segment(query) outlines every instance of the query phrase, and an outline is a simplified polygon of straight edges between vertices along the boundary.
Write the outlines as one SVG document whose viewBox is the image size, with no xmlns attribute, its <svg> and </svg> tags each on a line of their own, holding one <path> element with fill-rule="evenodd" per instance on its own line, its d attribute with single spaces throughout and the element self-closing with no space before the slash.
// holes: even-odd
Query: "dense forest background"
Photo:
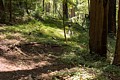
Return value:
<svg viewBox="0 0 120 80">
<path fill-rule="evenodd" d="M 120 80 L 120 9 L 120 0 L 0 0 L 0 80 Z"/>
</svg>

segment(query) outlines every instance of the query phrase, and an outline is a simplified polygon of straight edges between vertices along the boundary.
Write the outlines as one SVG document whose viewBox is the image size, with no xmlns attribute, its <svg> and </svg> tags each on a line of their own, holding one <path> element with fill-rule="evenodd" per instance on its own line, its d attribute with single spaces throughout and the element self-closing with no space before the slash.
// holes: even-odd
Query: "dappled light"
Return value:
<svg viewBox="0 0 120 80">
<path fill-rule="evenodd" d="M 120 13 L 118 8 L 120 4 L 118 4 L 119 0 L 0 0 L 0 80 L 120 80 L 120 44 L 120 24 L 119 19 Z"/>
</svg>

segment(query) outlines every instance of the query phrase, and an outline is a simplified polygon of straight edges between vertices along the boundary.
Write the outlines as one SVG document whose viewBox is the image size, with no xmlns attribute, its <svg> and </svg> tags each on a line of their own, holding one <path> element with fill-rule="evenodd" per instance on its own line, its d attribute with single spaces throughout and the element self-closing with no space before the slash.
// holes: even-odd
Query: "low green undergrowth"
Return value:
<svg viewBox="0 0 120 80">
<path fill-rule="evenodd" d="M 22 42 L 40 42 L 45 44 L 49 43 L 50 44 L 64 45 L 64 53 L 62 53 L 58 56 L 57 56 L 60 61 L 61 62 L 67 65 L 71 65 L 74 66 L 75 70 L 76 71 L 73 71 L 69 69 L 67 71 L 60 73 L 62 72 L 57 72 L 53 79 L 56 80 L 60 80 L 60 76 L 65 77 L 67 76 L 69 80 L 70 78 L 74 80 L 80 80 L 78 79 L 85 80 L 108 80 L 112 79 L 113 80 L 117 78 L 119 79 L 120 73 L 119 67 L 113 66 L 110 64 L 112 60 L 111 60 L 113 57 L 115 42 L 115 40 L 111 38 L 108 38 L 109 41 L 108 44 L 109 51 L 108 52 L 109 58 L 110 56 L 109 61 L 106 61 L 102 58 L 96 59 L 99 58 L 95 55 L 93 55 L 89 54 L 89 38 L 88 29 L 84 30 L 84 28 L 78 24 L 74 23 L 73 24 L 72 30 L 73 32 L 72 36 L 67 37 L 67 42 L 65 42 L 64 37 L 64 33 L 62 25 L 62 21 L 58 20 L 53 20 L 48 18 L 44 21 L 41 21 L 33 20 L 24 24 L 17 24 L 12 26 L 8 26 L 0 27 L 0 34 L 3 34 L 0 37 L 1 40 L 8 39 L 15 39 Z M 86 76 L 90 76 L 86 78 L 83 77 Z M 57 77 L 56 76 L 59 76 L 59 78 Z M 89 72 L 92 71 L 92 73 Z M 83 73 L 84 72 L 86 73 Z"/>
</svg>

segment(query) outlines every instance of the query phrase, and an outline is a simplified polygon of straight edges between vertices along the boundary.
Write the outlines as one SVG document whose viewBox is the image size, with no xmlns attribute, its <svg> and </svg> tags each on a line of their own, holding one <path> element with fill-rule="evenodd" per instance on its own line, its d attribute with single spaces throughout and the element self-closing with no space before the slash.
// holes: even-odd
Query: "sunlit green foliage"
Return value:
<svg viewBox="0 0 120 80">
<path fill-rule="evenodd" d="M 88 14 L 88 0 L 68 0 L 68 4 L 69 8 L 70 9 L 74 7 L 75 7 L 75 12 L 76 16 L 69 19 L 70 21 L 72 18 L 73 22 L 70 23 L 72 24 L 71 29 L 67 26 L 69 25 L 66 26 L 67 38 L 67 44 L 64 39 L 64 35 L 62 19 L 62 0 L 45 0 L 45 5 L 51 3 L 52 5 L 50 5 L 50 12 L 47 12 L 46 9 L 43 13 L 42 11 L 43 9 L 42 4 L 42 0 L 36 1 L 38 0 L 13 0 L 13 15 L 15 19 L 16 22 L 15 25 L 11 26 L 5 26 L 4 28 L 0 27 L 0 34 L 4 34 L 0 39 L 16 39 L 22 41 L 23 43 L 26 42 L 35 42 L 47 44 L 47 43 L 52 44 L 63 45 L 63 50 L 64 52 L 58 55 L 57 56 L 58 60 L 63 63 L 67 65 L 70 65 L 75 66 L 75 70 L 71 71 L 68 70 L 64 72 L 57 72 L 55 76 L 53 76 L 53 80 L 61 80 L 57 78 L 57 76 L 61 76 L 63 77 L 65 76 L 70 77 L 74 80 L 82 79 L 87 80 L 109 80 L 109 75 L 115 75 L 111 77 L 113 77 L 120 76 L 120 72 L 118 67 L 114 66 L 110 66 L 112 65 L 110 64 L 113 58 L 114 48 L 113 48 L 115 45 L 115 40 L 111 38 L 108 38 L 109 42 L 108 43 L 108 59 L 106 62 L 104 58 L 99 58 L 99 56 L 97 55 L 90 55 L 89 52 L 89 26 L 89 19 L 85 17 L 85 14 Z M 57 6 L 56 14 L 54 11 L 53 13 L 53 1 L 56 1 Z M 27 3 L 28 7 L 27 5 L 29 14 L 28 15 L 26 11 L 26 7 L 25 3 Z M 69 34 L 69 30 L 73 31 L 72 32 L 72 34 Z M 50 55 L 56 54 L 58 53 L 50 53 Z M 70 10 L 69 9 L 69 14 L 70 14 Z M 8 2 L 3 2 L 6 3 Z M 44 7 L 47 8 L 46 6 Z M 87 76 L 86 78 L 84 77 Z M 20 22 L 19 20 L 20 18 Z"/>
<path fill-rule="evenodd" d="M 109 80 L 109 78 L 105 76 L 110 74 L 108 73 L 111 73 L 115 75 L 115 76 L 119 76 L 118 68 L 116 66 L 112 66 L 107 62 L 102 62 L 105 60 L 96 58 L 97 57 L 99 56 L 95 55 L 94 56 L 89 54 L 88 43 L 89 40 L 88 35 L 88 31 L 89 30 L 85 29 L 78 24 L 73 24 L 73 29 L 72 27 L 73 34 L 72 36 L 67 38 L 68 42 L 66 44 L 64 41 L 63 32 L 62 21 L 60 20 L 55 20 L 51 18 L 47 18 L 43 21 L 41 21 L 33 20 L 24 24 L 17 24 L 13 26 L 7 26 L 4 28 L 1 27 L 0 29 L 2 30 L 1 34 L 7 35 L 3 38 L 6 39 L 20 39 L 26 42 L 38 42 L 54 44 L 62 45 L 63 44 L 68 46 L 63 46 L 65 50 L 65 52 L 60 54 L 58 57 L 60 61 L 66 64 L 71 65 L 77 66 L 79 67 L 75 68 L 75 71 L 62 72 L 58 72 L 54 77 L 53 79 L 57 79 L 57 77 L 56 76 L 69 76 L 73 79 L 77 79 L 81 76 L 83 80 L 83 78 L 85 78 L 85 80 L 90 79 L 96 80 L 94 79 L 103 80 Z M 110 47 L 114 45 L 113 40 L 114 42 L 114 40 L 110 38 L 110 43 L 109 45 L 110 51 L 115 50 Z M 89 72 L 90 71 L 92 71 L 94 74 L 91 78 Z M 83 77 L 82 75 L 85 75 L 89 77 Z M 82 72 L 86 71 L 85 72 L 85 73 Z M 82 69 L 83 71 L 81 71 Z M 83 69 L 84 67 L 84 70 Z"/>
</svg>

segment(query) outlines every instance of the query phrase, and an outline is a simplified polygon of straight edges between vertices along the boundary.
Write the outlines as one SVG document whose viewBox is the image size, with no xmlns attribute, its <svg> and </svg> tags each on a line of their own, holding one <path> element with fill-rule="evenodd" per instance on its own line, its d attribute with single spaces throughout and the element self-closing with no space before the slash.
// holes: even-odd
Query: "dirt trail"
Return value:
<svg viewBox="0 0 120 80">
<path fill-rule="evenodd" d="M 0 80 L 29 80 L 29 77 L 35 78 L 39 80 L 50 80 L 55 73 L 56 71 L 63 70 L 63 69 L 72 67 L 73 66 L 62 64 L 64 63 L 59 62 L 59 60 L 57 56 L 58 55 L 61 53 L 63 52 L 63 50 L 62 46 L 56 45 L 45 44 L 37 43 L 36 42 L 20 44 L 20 41 L 14 40 L 1 40 L 0 43 Z M 57 54 L 57 55 L 53 55 L 53 54 Z"/>
</svg>

